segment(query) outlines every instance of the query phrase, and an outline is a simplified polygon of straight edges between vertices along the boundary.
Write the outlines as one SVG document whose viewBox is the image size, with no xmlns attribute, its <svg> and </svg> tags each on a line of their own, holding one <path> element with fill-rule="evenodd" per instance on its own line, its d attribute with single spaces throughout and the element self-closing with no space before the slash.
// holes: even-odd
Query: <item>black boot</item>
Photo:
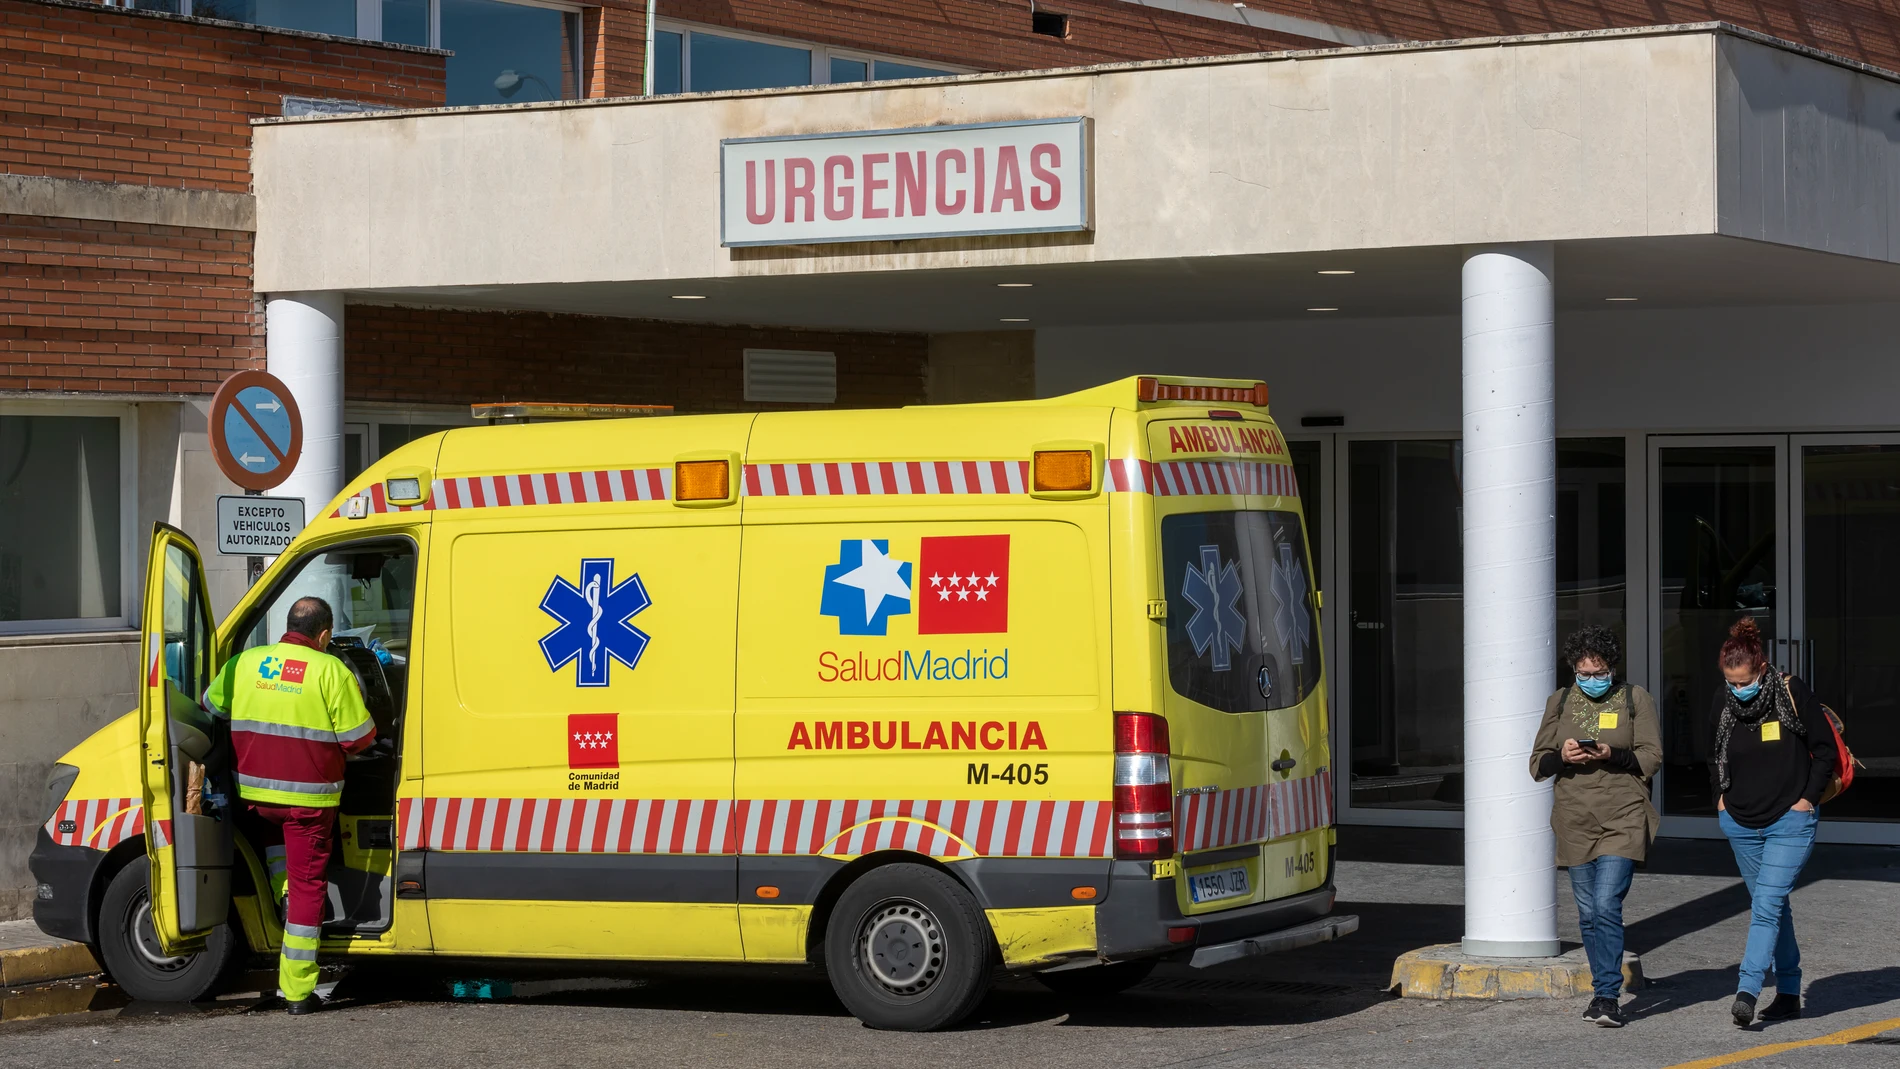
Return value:
<svg viewBox="0 0 1900 1069">
<path fill-rule="evenodd" d="M 1757 996 L 1746 993 L 1737 993 L 1730 1011 L 1735 1024 L 1739 1027 L 1748 1027 L 1754 1023 L 1756 1010 Z"/>
<path fill-rule="evenodd" d="M 1802 1014 L 1801 1000 L 1798 995 L 1778 993 L 1769 1006 L 1761 1010 L 1760 1017 L 1763 1021 L 1779 1021 L 1800 1018 Z"/>
<path fill-rule="evenodd" d="M 304 1015 L 317 1012 L 323 1008 L 323 1002 L 317 995 L 313 994 L 300 1000 L 287 1002 L 286 1006 L 287 1012 L 291 1015 Z"/>
</svg>

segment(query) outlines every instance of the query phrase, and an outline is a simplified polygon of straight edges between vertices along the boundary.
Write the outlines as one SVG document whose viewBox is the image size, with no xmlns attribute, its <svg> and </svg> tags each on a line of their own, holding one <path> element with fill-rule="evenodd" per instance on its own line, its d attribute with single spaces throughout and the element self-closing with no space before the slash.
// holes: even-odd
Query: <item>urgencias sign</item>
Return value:
<svg viewBox="0 0 1900 1069">
<path fill-rule="evenodd" d="M 970 125 L 727 140 L 721 142 L 722 245 L 730 247 L 1088 230 L 1087 123 L 1079 117 Z"/>
</svg>

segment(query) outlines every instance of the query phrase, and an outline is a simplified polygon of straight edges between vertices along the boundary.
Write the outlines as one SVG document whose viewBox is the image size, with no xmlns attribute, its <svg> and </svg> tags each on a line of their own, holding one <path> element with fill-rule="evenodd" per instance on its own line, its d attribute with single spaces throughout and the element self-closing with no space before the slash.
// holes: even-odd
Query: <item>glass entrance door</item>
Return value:
<svg viewBox="0 0 1900 1069">
<path fill-rule="evenodd" d="M 1784 668 L 1787 645 L 1779 605 L 1787 585 L 1785 507 L 1781 481 L 1786 445 L 1783 435 L 1723 438 L 1651 438 L 1651 573 L 1656 582 L 1652 633 L 1660 647 L 1651 684 L 1662 721 L 1665 762 L 1659 786 L 1665 817 L 1702 817 L 1701 826 L 1668 828 L 1671 834 L 1716 834 L 1714 797 L 1709 777 L 1715 706 L 1722 683 L 1716 660 L 1730 627 L 1743 615 L 1753 616 L 1770 644 L 1771 656 Z"/>
<path fill-rule="evenodd" d="M 1900 436 L 1834 435 L 1757 435 L 1714 438 L 1659 436 L 1650 439 L 1650 573 L 1654 580 L 1652 684 L 1662 717 L 1665 765 L 1656 790 L 1668 835 L 1718 836 L 1708 768 L 1721 681 L 1716 656 L 1730 626 L 1743 614 L 1756 618 L 1777 668 L 1802 676 L 1840 716 L 1863 767 L 1852 791 L 1827 807 L 1820 835 L 1824 842 L 1900 843 Z"/>
<path fill-rule="evenodd" d="M 1790 607 L 1799 629 L 1792 635 L 1794 667 L 1843 720 L 1848 740 L 1861 764 L 1853 788 L 1825 809 L 1823 828 L 1855 841 L 1900 842 L 1900 437 L 1797 436 L 1792 442 L 1791 476 L 1798 490 L 1792 548 L 1799 578 Z"/>
</svg>

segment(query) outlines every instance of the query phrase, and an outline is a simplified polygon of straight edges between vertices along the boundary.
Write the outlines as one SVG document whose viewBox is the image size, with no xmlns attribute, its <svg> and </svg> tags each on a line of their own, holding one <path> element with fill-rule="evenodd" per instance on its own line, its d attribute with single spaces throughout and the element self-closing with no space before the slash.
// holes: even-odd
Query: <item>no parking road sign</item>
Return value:
<svg viewBox="0 0 1900 1069">
<path fill-rule="evenodd" d="M 222 472 L 243 489 L 261 492 L 277 486 L 287 479 L 295 467 L 301 451 L 303 435 L 300 413 L 288 387 L 266 371 L 241 371 L 226 379 L 214 396 L 209 416 L 209 430 L 213 454 Z"/>
</svg>

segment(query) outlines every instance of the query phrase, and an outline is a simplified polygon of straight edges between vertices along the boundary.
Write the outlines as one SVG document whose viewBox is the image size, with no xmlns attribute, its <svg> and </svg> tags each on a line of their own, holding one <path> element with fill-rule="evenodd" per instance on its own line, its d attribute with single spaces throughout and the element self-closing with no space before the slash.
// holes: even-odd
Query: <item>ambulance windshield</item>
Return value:
<svg viewBox="0 0 1900 1069">
<path fill-rule="evenodd" d="M 1322 675 L 1307 553 L 1299 514 L 1285 511 L 1223 511 L 1165 516 L 1161 525 L 1165 591 L 1168 599 L 1167 638 L 1170 683 L 1177 693 L 1198 703 L 1227 712 L 1271 710 L 1296 706 L 1313 691 Z"/>
</svg>

